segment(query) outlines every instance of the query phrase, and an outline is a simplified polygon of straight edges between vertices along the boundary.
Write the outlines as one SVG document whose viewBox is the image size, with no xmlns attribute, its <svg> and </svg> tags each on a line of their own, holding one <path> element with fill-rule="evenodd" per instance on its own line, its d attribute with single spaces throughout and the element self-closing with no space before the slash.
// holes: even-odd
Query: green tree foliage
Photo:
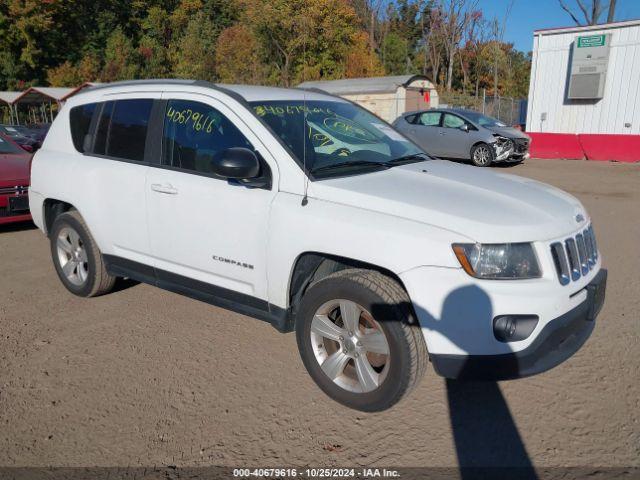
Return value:
<svg viewBox="0 0 640 480">
<path fill-rule="evenodd" d="M 265 70 L 260 60 L 259 43 L 251 31 L 245 25 L 235 25 L 224 30 L 218 38 L 215 50 L 215 56 L 217 75 L 220 81 L 224 83 L 234 83 L 259 84 L 264 82 L 265 76 Z"/>
<path fill-rule="evenodd" d="M 108 82 L 120 80 L 127 80 L 136 78 L 139 71 L 139 56 L 133 46 L 131 39 L 126 36 L 120 27 L 117 27 L 108 38 L 104 54 L 105 61 L 101 76 L 101 80 Z"/>
<path fill-rule="evenodd" d="M 387 73 L 393 75 L 398 75 L 407 73 L 411 73 L 412 69 L 409 64 L 410 61 L 408 41 L 395 32 L 392 32 L 386 35 L 382 43 L 381 52 L 384 67 Z"/>
<path fill-rule="evenodd" d="M 497 64 L 498 94 L 524 97 L 528 89 L 530 56 L 491 34 L 491 24 L 479 13 L 461 9 L 469 14 L 469 26 L 453 50 L 453 67 L 449 75 L 450 56 L 445 51 L 448 0 L 0 0 L 0 89 L 21 89 L 31 85 L 73 86 L 86 81 L 110 81 L 134 78 L 183 77 L 230 82 L 261 83 L 290 86 L 308 80 L 423 73 L 441 87 L 451 81 L 452 90 L 474 94 L 484 89 L 493 94 Z M 455 0 L 469 6 L 472 0 Z"/>
</svg>

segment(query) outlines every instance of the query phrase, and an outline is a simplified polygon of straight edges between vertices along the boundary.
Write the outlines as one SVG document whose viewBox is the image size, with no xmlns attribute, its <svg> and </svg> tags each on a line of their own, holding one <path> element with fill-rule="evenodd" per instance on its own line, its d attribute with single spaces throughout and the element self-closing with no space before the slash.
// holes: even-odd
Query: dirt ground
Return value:
<svg viewBox="0 0 640 480">
<path fill-rule="evenodd" d="M 134 285 L 101 298 L 85 300 L 71 296 L 56 278 L 45 237 L 31 226 L 0 227 L 0 466 L 113 466 L 162 465 L 195 466 L 460 466 L 640 466 L 640 323 L 640 165 L 542 160 L 499 170 L 545 181 L 577 195 L 591 213 L 609 277 L 607 300 L 591 339 L 571 360 L 549 372 L 531 378 L 496 384 L 446 382 L 431 369 L 411 397 L 385 413 L 365 414 L 347 409 L 325 397 L 306 373 L 299 358 L 293 333 L 282 335 L 267 324 L 145 285 Z"/>
</svg>

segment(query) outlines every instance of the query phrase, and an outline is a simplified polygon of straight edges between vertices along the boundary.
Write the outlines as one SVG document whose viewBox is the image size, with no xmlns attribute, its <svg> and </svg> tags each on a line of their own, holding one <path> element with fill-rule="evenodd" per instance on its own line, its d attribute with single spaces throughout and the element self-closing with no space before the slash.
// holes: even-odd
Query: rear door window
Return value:
<svg viewBox="0 0 640 480">
<path fill-rule="evenodd" d="M 441 112 L 426 112 L 421 114 L 419 118 L 417 123 L 421 125 L 428 126 L 440 126 Z"/>
<path fill-rule="evenodd" d="M 144 158 L 145 146 L 147 134 L 147 130 L 153 104 L 153 99 L 137 99 L 135 100 L 120 100 L 116 101 L 112 111 L 107 146 L 107 156 L 142 162 Z"/>
<path fill-rule="evenodd" d="M 144 161 L 147 132 L 153 103 L 153 99 L 132 99 L 112 101 L 105 104 L 96 128 L 95 141 L 93 153 L 120 159 L 140 162 Z"/>
</svg>

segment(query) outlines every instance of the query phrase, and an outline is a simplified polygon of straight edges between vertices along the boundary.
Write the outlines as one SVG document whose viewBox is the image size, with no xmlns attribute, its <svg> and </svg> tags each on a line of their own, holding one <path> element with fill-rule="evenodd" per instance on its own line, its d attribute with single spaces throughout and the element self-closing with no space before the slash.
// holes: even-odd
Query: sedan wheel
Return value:
<svg viewBox="0 0 640 480">
<path fill-rule="evenodd" d="M 471 159 L 474 165 L 481 167 L 486 167 L 490 165 L 493 161 L 494 157 L 494 153 L 490 146 L 486 144 L 480 144 L 475 146 L 472 150 L 471 155 Z"/>
</svg>

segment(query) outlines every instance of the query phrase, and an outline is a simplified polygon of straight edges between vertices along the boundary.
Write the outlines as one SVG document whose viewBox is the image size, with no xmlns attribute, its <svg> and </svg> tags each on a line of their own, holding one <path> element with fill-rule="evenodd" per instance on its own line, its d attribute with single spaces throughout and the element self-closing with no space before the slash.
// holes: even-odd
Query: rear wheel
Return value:
<svg viewBox="0 0 640 480">
<path fill-rule="evenodd" d="M 356 269 L 338 271 L 310 286 L 302 299 L 296 322 L 296 332 L 299 350 L 304 364 L 310 375 L 322 390 L 333 399 L 351 408 L 364 411 L 378 411 L 388 409 L 407 395 L 417 385 L 426 367 L 428 356 L 422 333 L 413 315 L 407 294 L 398 283 L 378 272 Z"/>
<path fill-rule="evenodd" d="M 471 160 L 474 165 L 480 167 L 486 167 L 490 166 L 493 162 L 495 157 L 495 153 L 492 147 L 485 143 L 481 143 L 474 146 L 471 151 Z"/>
<path fill-rule="evenodd" d="M 54 220 L 50 236 L 51 250 L 54 266 L 61 281 L 68 290 L 74 294 L 83 297 L 91 297 L 105 294 L 112 290 L 115 283 L 116 278 L 108 274 L 101 254 L 83 219 L 75 209 L 60 215 Z"/>
</svg>

